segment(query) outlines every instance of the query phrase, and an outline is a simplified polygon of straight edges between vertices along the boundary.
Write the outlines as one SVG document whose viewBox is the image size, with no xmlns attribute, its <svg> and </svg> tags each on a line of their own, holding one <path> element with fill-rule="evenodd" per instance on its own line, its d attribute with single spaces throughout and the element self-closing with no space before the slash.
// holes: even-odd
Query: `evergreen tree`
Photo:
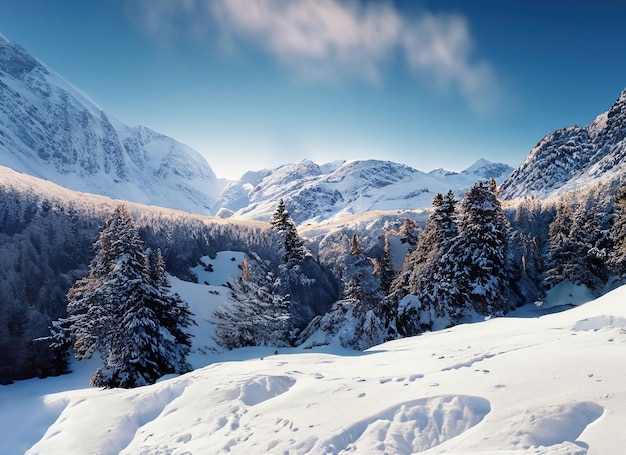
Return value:
<svg viewBox="0 0 626 455">
<path fill-rule="evenodd" d="M 290 335 L 291 325 L 290 302 L 289 295 L 285 294 L 283 282 L 259 262 L 248 262 L 247 279 L 242 275 L 231 287 L 231 294 L 232 304 L 227 308 L 223 308 L 215 312 L 216 335 L 215 341 L 229 350 L 240 347 L 264 345 L 279 346 L 287 345 Z"/>
<path fill-rule="evenodd" d="M 566 275 L 567 264 L 576 252 L 576 248 L 572 241 L 570 234 L 573 220 L 570 207 L 560 202 L 557 208 L 555 216 L 549 227 L 548 269 L 546 272 L 546 279 L 549 288 L 569 278 Z"/>
<path fill-rule="evenodd" d="M 424 309 L 430 312 L 431 317 L 438 318 L 449 318 L 452 325 L 459 322 L 464 312 L 463 297 L 460 293 L 464 287 L 460 282 L 465 277 L 458 273 L 456 259 L 451 252 L 454 243 L 458 241 L 457 210 L 457 201 L 451 190 L 444 196 L 437 198 L 433 201 L 434 210 L 427 227 L 430 233 L 417 244 L 416 251 L 422 251 L 420 265 L 411 275 L 410 283 L 415 285 L 410 288 L 418 297 Z"/>
<path fill-rule="evenodd" d="M 349 254 L 346 258 L 343 280 L 344 282 L 344 293 L 345 299 L 358 301 L 365 311 L 371 309 L 377 305 L 382 298 L 380 283 L 379 279 L 374 273 L 374 266 L 373 262 L 365 253 L 363 249 L 362 243 L 358 235 L 354 234 L 349 240 Z"/>
<path fill-rule="evenodd" d="M 594 209 L 588 209 L 582 204 L 573 215 L 569 207 L 561 203 L 558 208 L 554 219 L 549 228 L 549 239 L 550 243 L 548 255 L 549 261 L 549 268 L 546 272 L 548 285 L 552 287 L 561 282 L 566 280 L 576 285 L 583 285 L 593 290 L 598 290 L 605 284 L 608 278 L 608 271 L 606 263 L 606 257 L 610 248 L 609 236 L 602 230 L 599 217 Z"/>
<path fill-rule="evenodd" d="M 150 266 L 149 270 L 153 288 L 157 291 L 151 295 L 151 304 L 159 316 L 161 327 L 161 335 L 160 356 L 167 361 L 160 364 L 160 370 L 172 373 L 187 371 L 191 369 L 186 361 L 191 345 L 191 335 L 185 330 L 196 323 L 188 306 L 177 293 L 172 294 L 171 285 L 167 276 L 164 259 L 159 248 L 155 253 L 149 254 Z"/>
<path fill-rule="evenodd" d="M 613 216 L 612 223 L 610 228 L 609 237 L 613 245 L 608 259 L 608 263 L 611 268 L 612 274 L 616 276 L 618 282 L 623 282 L 626 278 L 626 184 L 619 186 L 617 191 L 613 208 Z"/>
<path fill-rule="evenodd" d="M 270 224 L 274 230 L 280 234 L 283 242 L 284 254 L 284 262 L 292 267 L 302 263 L 308 252 L 301 239 L 298 234 L 296 226 L 292 220 L 289 213 L 286 209 L 283 199 L 280 199 L 277 208 L 270 219 Z"/>
<path fill-rule="evenodd" d="M 287 210 L 283 199 L 281 198 L 278 203 L 277 207 L 275 211 L 272 215 L 269 222 L 273 229 L 279 232 L 287 231 L 287 225 L 290 218 L 290 214 Z"/>
<path fill-rule="evenodd" d="M 285 254 L 284 259 L 287 264 L 291 266 L 299 265 L 305 258 L 308 252 L 303 242 L 299 236 L 295 225 L 292 220 L 289 220 L 287 224 L 287 230 L 286 228 L 284 247 L 285 245 Z"/>
<path fill-rule="evenodd" d="M 526 198 L 518 203 L 512 222 L 512 229 L 509 239 L 507 266 L 509 273 L 512 293 L 510 297 L 517 297 L 517 304 L 523 304 L 529 302 L 541 300 L 545 295 L 544 281 L 545 275 L 544 247 L 547 243 L 548 233 L 548 224 L 544 219 L 541 202 L 532 198 Z"/>
<path fill-rule="evenodd" d="M 343 284 L 343 299 L 336 301 L 326 315 L 315 317 L 301 335 L 299 342 L 303 342 L 320 330 L 327 336 L 338 339 L 342 346 L 354 349 L 366 349 L 388 339 L 390 320 L 390 315 L 388 309 L 383 300 L 379 278 L 374 273 L 374 263 L 365 253 L 361 240 L 358 235 L 344 237 L 343 263 L 340 268 L 340 274 Z"/>
<path fill-rule="evenodd" d="M 453 279 L 451 265 L 447 261 L 447 253 L 453 240 L 457 237 L 456 214 L 457 201 L 450 190 L 445 196 L 438 192 L 433 199 L 433 211 L 429 217 L 414 249 L 407 254 L 401 273 L 394 281 L 391 288 L 395 298 L 398 302 L 408 294 L 418 297 L 419 306 L 402 307 L 398 314 L 398 331 L 405 336 L 410 336 L 432 328 L 433 319 L 445 317 L 449 312 L 449 308 L 454 299 L 453 289 L 448 282 Z"/>
<path fill-rule="evenodd" d="M 497 315 L 508 311 L 508 279 L 506 269 L 509 224 L 492 185 L 487 188 L 481 180 L 468 191 L 461 205 L 461 215 L 458 226 L 460 235 L 450 251 L 450 261 L 456 264 L 454 274 L 460 282 L 454 287 L 460 296 L 467 295 L 468 302 L 476 312 L 482 315 Z M 464 303 L 460 299 L 460 311 L 464 310 Z"/>
<path fill-rule="evenodd" d="M 388 238 L 386 235 L 385 237 L 383 250 L 379 257 L 375 259 L 373 273 L 379 277 L 381 290 L 385 295 L 389 293 L 393 281 L 394 281 L 396 273 L 393 264 Z"/>
<path fill-rule="evenodd" d="M 108 387 L 132 387 L 153 383 L 164 374 L 185 372 L 190 369 L 184 358 L 190 346 L 189 336 L 183 330 L 190 325 L 190 314 L 186 306 L 179 297 L 168 295 L 169 287 L 161 258 L 157 252 L 156 270 L 151 270 L 148 258 L 129 211 L 124 205 L 119 205 L 107 221 L 95 245 L 96 253 L 86 277 L 77 281 L 68 294 L 68 317 L 54 325 L 54 338 L 62 340 L 69 331 L 73 340 L 74 351 L 77 359 L 90 358 L 95 352 L 99 353 L 104 365 L 94 373 L 91 382 L 93 386 Z"/>
</svg>

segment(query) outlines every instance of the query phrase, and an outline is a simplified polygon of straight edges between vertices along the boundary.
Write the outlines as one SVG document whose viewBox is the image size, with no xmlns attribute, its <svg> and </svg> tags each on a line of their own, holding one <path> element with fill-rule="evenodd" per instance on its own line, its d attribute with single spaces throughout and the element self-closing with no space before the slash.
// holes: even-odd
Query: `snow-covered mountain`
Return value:
<svg viewBox="0 0 626 455">
<path fill-rule="evenodd" d="M 435 192 L 458 191 L 460 195 L 478 179 L 496 177 L 500 182 L 513 170 L 509 166 L 480 160 L 466 171 L 457 173 L 441 170 L 425 173 L 401 164 L 377 160 L 327 163 L 319 165 L 307 160 L 271 170 L 251 171 L 225 188 L 227 182 L 217 178 L 204 158 L 189 147 L 143 126 L 130 127 L 109 116 L 89 98 L 23 49 L 0 35 L 0 165 L 57 183 L 67 188 L 152 205 L 175 208 L 201 214 L 217 213 L 224 217 L 267 220 L 281 197 L 286 201 L 296 223 L 325 220 L 339 214 L 376 210 L 399 210 L 429 207 Z"/>
<path fill-rule="evenodd" d="M 277 201 L 282 197 L 296 223 L 317 222 L 344 214 L 352 214 L 376 210 L 405 210 L 429 207 L 436 192 L 446 192 L 451 189 L 461 194 L 479 179 L 495 178 L 500 183 L 514 170 L 509 165 L 480 160 L 463 172 L 457 173 L 441 170 L 425 173 L 402 164 L 376 160 L 338 162 L 321 165 L 305 160 L 298 163 L 285 165 L 277 169 L 245 174 L 238 182 L 231 183 L 222 194 L 217 204 L 221 209 L 221 215 L 247 219 L 267 220 L 276 208 Z"/>
<path fill-rule="evenodd" d="M 143 126 L 130 127 L 112 118 L 87 97 L 49 68 L 33 57 L 22 47 L 9 41 L 0 34 L 0 165 L 57 183 L 71 189 L 147 204 L 173 208 L 204 214 L 209 214 L 224 184 L 215 175 L 204 158 L 189 147 Z"/>
<path fill-rule="evenodd" d="M 624 90 L 608 111 L 598 116 L 591 124 L 582 127 L 574 126 L 560 129 L 544 137 L 531 151 L 527 158 L 510 176 L 502 185 L 499 195 L 508 199 L 524 197 L 546 198 L 562 194 L 601 180 L 619 180 L 626 171 L 626 90 Z"/>
</svg>

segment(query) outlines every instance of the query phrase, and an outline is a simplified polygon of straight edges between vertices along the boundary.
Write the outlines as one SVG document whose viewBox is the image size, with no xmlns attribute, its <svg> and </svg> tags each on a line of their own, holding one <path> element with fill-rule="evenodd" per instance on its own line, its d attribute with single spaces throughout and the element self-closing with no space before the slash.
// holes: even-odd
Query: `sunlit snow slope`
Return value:
<svg viewBox="0 0 626 455">
<path fill-rule="evenodd" d="M 189 147 L 143 126 L 130 127 L 112 118 L 85 95 L 31 55 L 23 48 L 0 35 L 0 165 L 9 167 L 17 171 L 48 180 L 71 189 L 146 204 L 172 208 L 203 214 L 209 214 L 225 182 L 217 179 L 207 162 L 200 154 Z"/>
<path fill-rule="evenodd" d="M 527 307 L 510 316 L 388 343 L 358 354 L 327 346 L 326 351 L 282 350 L 275 356 L 273 348 L 255 348 L 202 357 L 209 366 L 135 390 L 100 390 L 84 388 L 94 365 L 77 365 L 76 372 L 65 377 L 26 381 L 0 388 L 0 453 L 55 454 L 194 454 L 249 453 L 294 454 L 408 454 L 413 453 L 618 454 L 626 445 L 623 424 L 626 420 L 626 286 L 573 310 L 539 317 L 540 309 Z M 196 312 L 220 303 L 211 286 L 195 285 L 195 289 L 181 289 Z"/>
</svg>

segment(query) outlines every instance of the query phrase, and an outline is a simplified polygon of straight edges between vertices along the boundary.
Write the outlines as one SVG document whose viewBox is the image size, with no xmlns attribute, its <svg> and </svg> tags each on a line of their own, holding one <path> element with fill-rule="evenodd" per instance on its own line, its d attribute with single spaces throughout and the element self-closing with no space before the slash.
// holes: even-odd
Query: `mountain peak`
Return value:
<svg viewBox="0 0 626 455">
<path fill-rule="evenodd" d="M 21 45 L 12 42 L 0 34 L 0 73 L 4 73 L 10 76 L 10 77 L 19 79 L 25 74 L 29 73 L 34 69 L 38 67 L 44 69 L 40 62 L 29 54 Z"/>
<path fill-rule="evenodd" d="M 491 164 L 493 163 L 483 158 L 480 158 L 472 165 L 463 171 L 466 172 L 473 172 L 486 166 Z"/>
<path fill-rule="evenodd" d="M 489 179 L 493 178 L 497 179 L 509 174 L 513 171 L 513 168 L 506 164 L 493 162 L 482 158 L 478 160 L 471 166 L 460 173 L 465 174 L 475 175 L 481 178 Z"/>
<path fill-rule="evenodd" d="M 623 116 L 626 112 L 626 89 L 624 89 L 608 111 L 607 115 L 609 119 L 613 117 L 617 116 L 621 114 Z"/>
</svg>

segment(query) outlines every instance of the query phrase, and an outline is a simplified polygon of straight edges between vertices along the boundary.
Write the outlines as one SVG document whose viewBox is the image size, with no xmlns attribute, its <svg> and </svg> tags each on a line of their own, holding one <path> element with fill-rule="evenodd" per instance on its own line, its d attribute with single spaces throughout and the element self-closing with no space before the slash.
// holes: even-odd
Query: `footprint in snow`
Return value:
<svg viewBox="0 0 626 455">
<path fill-rule="evenodd" d="M 186 444 L 187 443 L 192 440 L 192 436 L 190 433 L 186 433 L 181 435 L 177 438 L 177 442 Z"/>
</svg>

